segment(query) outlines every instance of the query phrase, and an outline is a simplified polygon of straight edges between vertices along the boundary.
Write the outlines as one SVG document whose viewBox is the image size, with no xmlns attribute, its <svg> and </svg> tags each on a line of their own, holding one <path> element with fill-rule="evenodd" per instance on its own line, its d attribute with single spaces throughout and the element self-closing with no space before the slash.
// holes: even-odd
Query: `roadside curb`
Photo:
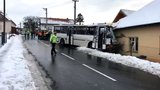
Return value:
<svg viewBox="0 0 160 90">
<path fill-rule="evenodd" d="M 27 51 L 24 53 L 24 57 L 26 58 L 28 65 L 29 68 L 31 72 L 32 77 L 35 83 L 35 85 L 37 89 L 38 90 L 55 90 L 56 88 L 56 84 L 55 80 L 53 80 L 45 69 L 35 57 L 36 56 L 32 55 L 32 53 L 25 47 Z"/>
</svg>

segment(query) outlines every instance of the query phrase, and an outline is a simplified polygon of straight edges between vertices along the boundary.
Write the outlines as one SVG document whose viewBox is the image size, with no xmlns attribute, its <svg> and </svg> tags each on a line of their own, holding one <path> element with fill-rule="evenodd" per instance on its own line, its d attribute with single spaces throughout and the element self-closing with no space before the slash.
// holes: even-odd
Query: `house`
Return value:
<svg viewBox="0 0 160 90">
<path fill-rule="evenodd" d="M 5 24 L 6 22 L 6 26 L 4 27 L 6 27 L 5 32 L 7 33 L 11 32 L 12 29 L 16 28 L 16 24 L 11 20 L 8 18 L 4 19 L 6 20 Z M 0 10 L 0 33 L 3 32 L 3 14 Z"/>
<path fill-rule="evenodd" d="M 148 60 L 153 61 L 160 62 L 160 10 L 158 10 L 160 4 L 160 0 L 155 0 L 141 9 L 123 18 L 118 21 L 116 26 L 114 32 L 116 36 L 118 41 L 122 44 L 123 44 L 123 48 L 122 53 L 125 54 L 137 56 L 142 56 L 146 58 Z"/>
<path fill-rule="evenodd" d="M 61 18 L 47 18 L 47 26 L 48 30 L 52 30 L 54 25 L 58 25 L 67 24 L 74 24 L 74 20 L 72 19 L 65 18 L 67 19 Z M 40 17 L 40 26 L 41 30 L 46 30 L 46 18 L 42 17 Z"/>
</svg>

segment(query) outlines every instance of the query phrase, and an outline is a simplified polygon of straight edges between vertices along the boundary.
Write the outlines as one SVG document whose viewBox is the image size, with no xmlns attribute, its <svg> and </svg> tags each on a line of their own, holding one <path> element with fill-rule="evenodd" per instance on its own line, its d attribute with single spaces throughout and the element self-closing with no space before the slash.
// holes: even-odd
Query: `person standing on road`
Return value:
<svg viewBox="0 0 160 90">
<path fill-rule="evenodd" d="M 25 41 L 27 38 L 27 31 L 26 29 L 24 33 L 25 37 Z"/>
<path fill-rule="evenodd" d="M 51 53 L 51 55 L 53 55 L 53 51 L 56 56 L 56 52 L 55 47 L 58 39 L 56 35 L 56 32 L 53 32 L 55 33 L 51 35 L 50 38 L 50 42 L 52 46 Z"/>
<path fill-rule="evenodd" d="M 27 33 L 27 38 L 29 41 L 30 35 L 30 29 L 28 29 L 26 33 Z"/>
</svg>

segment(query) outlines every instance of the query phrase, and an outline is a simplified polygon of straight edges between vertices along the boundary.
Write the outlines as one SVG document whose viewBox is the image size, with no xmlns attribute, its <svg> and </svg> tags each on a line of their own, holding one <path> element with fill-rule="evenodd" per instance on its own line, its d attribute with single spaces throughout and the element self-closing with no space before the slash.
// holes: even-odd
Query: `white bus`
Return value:
<svg viewBox="0 0 160 90">
<path fill-rule="evenodd" d="M 112 27 L 105 25 L 55 25 L 53 29 L 55 30 L 53 31 L 58 33 L 57 34 L 58 40 L 61 45 L 67 44 L 72 45 L 81 46 L 91 48 L 102 50 L 105 50 L 110 46 L 116 43 L 115 37 L 112 30 Z"/>
</svg>

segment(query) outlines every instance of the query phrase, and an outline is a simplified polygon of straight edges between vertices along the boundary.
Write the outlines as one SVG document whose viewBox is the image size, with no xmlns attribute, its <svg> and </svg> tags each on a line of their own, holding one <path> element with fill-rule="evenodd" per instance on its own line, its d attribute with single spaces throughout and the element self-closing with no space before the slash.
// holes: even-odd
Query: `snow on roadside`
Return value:
<svg viewBox="0 0 160 90">
<path fill-rule="evenodd" d="M 119 54 L 115 54 L 111 53 L 103 52 L 93 49 L 91 49 L 84 47 L 78 47 L 77 49 L 80 51 L 87 53 L 91 55 L 93 55 L 99 57 L 106 58 L 108 60 L 118 63 L 120 63 L 127 66 L 137 68 L 146 72 L 148 72 L 154 75 L 156 75 L 160 77 L 160 63 L 151 62 L 146 60 L 140 59 L 133 56 L 123 56 Z"/>
<path fill-rule="evenodd" d="M 25 50 L 25 49 L 22 44 L 22 41 L 21 36 L 17 36 L 10 38 L 5 45 L 0 48 L 0 90 L 36 90 L 31 74 L 27 65 L 27 63 L 23 55 L 23 53 Z"/>
</svg>

